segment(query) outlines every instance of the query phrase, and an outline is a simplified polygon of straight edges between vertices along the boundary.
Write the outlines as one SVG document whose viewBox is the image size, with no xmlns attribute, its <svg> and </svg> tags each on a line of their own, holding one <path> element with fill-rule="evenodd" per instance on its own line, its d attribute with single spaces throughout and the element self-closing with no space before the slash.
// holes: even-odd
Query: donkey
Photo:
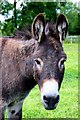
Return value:
<svg viewBox="0 0 80 120">
<path fill-rule="evenodd" d="M 48 23 L 45 22 L 44 14 L 40 13 L 34 18 L 31 28 L 32 34 L 32 38 L 29 40 L 24 40 L 12 38 L 0 38 L 0 83 L 1 81 L 0 89 L 2 86 L 1 92 L 0 90 L 1 95 L 0 100 L 0 111 L 2 111 L 2 118 L 0 119 L 4 120 L 4 112 L 7 107 L 8 109 L 8 116 L 9 120 L 12 120 L 13 117 L 16 120 L 21 120 L 22 118 L 22 106 L 25 98 L 36 84 L 38 84 L 41 94 L 41 99 L 45 109 L 48 110 L 52 110 L 56 108 L 60 99 L 60 95 L 59 92 L 63 78 L 65 69 L 64 62 L 66 61 L 67 57 L 63 49 L 63 41 L 65 40 L 68 29 L 68 23 L 66 18 L 62 13 L 58 16 L 56 24 Z"/>
</svg>

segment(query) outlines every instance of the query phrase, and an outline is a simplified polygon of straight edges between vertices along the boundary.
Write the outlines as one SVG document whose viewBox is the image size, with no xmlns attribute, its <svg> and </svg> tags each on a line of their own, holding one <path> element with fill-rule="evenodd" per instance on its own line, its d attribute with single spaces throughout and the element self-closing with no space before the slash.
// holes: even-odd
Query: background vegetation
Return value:
<svg viewBox="0 0 80 120">
<path fill-rule="evenodd" d="M 0 14 L 4 15 L 5 19 L 5 21 L 4 22 L 0 22 L 0 28 L 3 35 L 3 36 L 6 35 L 13 35 L 14 31 L 15 33 L 16 28 L 20 29 L 21 30 L 25 26 L 31 24 L 34 18 L 38 13 L 43 13 L 43 11 L 46 15 L 46 19 L 47 21 L 51 21 L 55 22 L 57 18 L 58 14 L 63 13 L 67 16 L 69 23 L 69 35 L 79 35 L 80 28 L 78 20 L 79 13 L 78 8 L 76 3 L 74 4 L 70 2 L 27 2 L 26 0 L 22 0 L 24 1 L 20 4 L 20 8 L 18 9 L 16 9 L 17 2 L 14 2 L 14 4 L 12 4 L 6 1 L 2 2 L 0 2 L 0 6 L 1 10 L 0 9 Z M 15 1 L 17 0 L 13 0 Z"/>
</svg>

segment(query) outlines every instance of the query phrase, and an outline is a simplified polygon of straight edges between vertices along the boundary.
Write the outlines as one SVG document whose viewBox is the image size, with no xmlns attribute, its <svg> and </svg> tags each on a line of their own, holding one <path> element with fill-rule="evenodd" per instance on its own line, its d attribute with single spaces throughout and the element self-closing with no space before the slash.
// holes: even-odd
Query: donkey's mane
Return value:
<svg viewBox="0 0 80 120">
<path fill-rule="evenodd" d="M 31 29 L 31 25 L 27 26 L 24 28 L 25 29 L 19 30 L 17 29 L 15 33 L 14 32 L 14 37 L 19 39 L 19 38 L 23 40 L 30 40 L 32 37 Z M 54 37 L 56 34 L 56 24 L 52 22 L 48 22 L 49 30 L 50 34 L 53 34 Z"/>
<path fill-rule="evenodd" d="M 27 26 L 23 29 L 21 30 L 19 30 L 17 29 L 15 33 L 14 32 L 14 37 L 19 39 L 19 38 L 23 40 L 30 40 L 32 38 L 31 29 L 31 25 Z"/>
</svg>

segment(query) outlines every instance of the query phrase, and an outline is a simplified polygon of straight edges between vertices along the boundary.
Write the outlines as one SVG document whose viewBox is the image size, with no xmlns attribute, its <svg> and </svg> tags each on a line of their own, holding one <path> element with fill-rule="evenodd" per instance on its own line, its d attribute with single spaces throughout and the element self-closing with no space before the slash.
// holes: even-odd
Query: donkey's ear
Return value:
<svg viewBox="0 0 80 120">
<path fill-rule="evenodd" d="M 45 14 L 41 13 L 37 15 L 34 20 L 32 24 L 32 35 L 38 42 L 42 42 L 41 41 L 43 38 L 45 34 L 45 24 L 44 15 Z"/>
<path fill-rule="evenodd" d="M 68 23 L 66 17 L 62 14 L 61 13 L 58 17 L 57 22 L 57 29 L 60 39 L 61 44 L 64 40 L 65 40 L 68 29 Z"/>
</svg>

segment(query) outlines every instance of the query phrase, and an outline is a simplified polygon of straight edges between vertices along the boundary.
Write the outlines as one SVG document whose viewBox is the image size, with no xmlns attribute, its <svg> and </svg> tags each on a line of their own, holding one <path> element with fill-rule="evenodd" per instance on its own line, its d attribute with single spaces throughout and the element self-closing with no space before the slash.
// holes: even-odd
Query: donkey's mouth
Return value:
<svg viewBox="0 0 80 120">
<path fill-rule="evenodd" d="M 60 98 L 59 94 L 56 98 L 52 97 L 47 97 L 47 99 L 44 95 L 43 97 L 43 101 L 42 101 L 45 108 L 45 109 L 50 110 L 52 110 L 56 108 L 60 99 Z"/>
<path fill-rule="evenodd" d="M 55 107 L 48 107 L 44 109 L 48 110 L 53 110 L 57 108 Z"/>
</svg>

